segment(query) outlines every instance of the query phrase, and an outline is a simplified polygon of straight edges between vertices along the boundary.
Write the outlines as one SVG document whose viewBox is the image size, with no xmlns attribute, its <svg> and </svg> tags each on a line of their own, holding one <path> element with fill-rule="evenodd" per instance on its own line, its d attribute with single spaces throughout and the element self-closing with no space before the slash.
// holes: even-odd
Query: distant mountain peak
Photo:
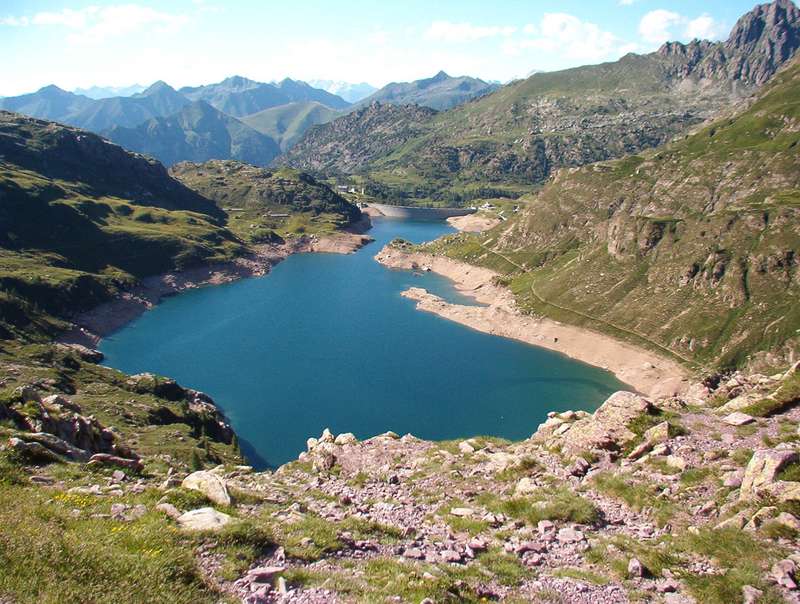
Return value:
<svg viewBox="0 0 800 604">
<path fill-rule="evenodd" d="M 431 78 L 429 78 L 430 81 L 435 82 L 439 82 L 444 81 L 451 78 L 444 70 L 440 70 L 438 73 Z"/>
<path fill-rule="evenodd" d="M 177 93 L 177 91 L 168 84 L 162 80 L 158 80 L 152 84 L 142 92 L 136 96 L 148 96 L 165 92 L 172 92 Z"/>
<path fill-rule="evenodd" d="M 53 84 L 50 84 L 39 89 L 35 94 L 56 95 L 54 94 L 63 95 L 68 95 L 72 94 Z"/>
<path fill-rule="evenodd" d="M 224 79 L 221 83 L 233 89 L 243 90 L 258 86 L 260 83 L 251 79 L 238 75 L 233 75 Z"/>
</svg>

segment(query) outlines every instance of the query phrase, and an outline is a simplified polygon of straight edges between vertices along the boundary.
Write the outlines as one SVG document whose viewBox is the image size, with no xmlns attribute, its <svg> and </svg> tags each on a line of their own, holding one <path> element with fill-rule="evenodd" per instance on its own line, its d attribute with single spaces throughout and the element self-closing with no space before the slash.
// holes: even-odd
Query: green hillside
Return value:
<svg viewBox="0 0 800 604">
<path fill-rule="evenodd" d="M 224 214 L 210 201 L 171 179 L 161 164 L 127 152 L 91 133 L 0 111 L 0 282 L 5 309 L 18 309 L 4 314 L 0 327 L 6 335 L 16 332 L 40 314 L 26 310 L 30 302 L 46 313 L 62 317 L 75 310 L 88 309 L 144 276 L 208 261 L 229 259 L 244 251 L 244 247 L 223 224 Z"/>
<path fill-rule="evenodd" d="M 651 152 L 575 170 L 560 170 L 519 216 L 480 236 L 456 235 L 436 251 L 501 270 L 524 309 L 635 339 L 654 342 L 695 363 L 725 367 L 743 365 L 758 351 L 771 351 L 774 355 L 756 355 L 765 364 L 777 364 L 800 346 L 800 297 L 800 233 L 796 230 L 800 214 L 800 61 L 796 61 L 769 83 L 755 103 L 732 117 L 720 119 L 688 137 Z"/>
<path fill-rule="evenodd" d="M 215 201 L 227 214 L 229 228 L 243 240 L 255 243 L 274 242 L 304 234 L 329 234 L 338 229 L 349 226 L 361 218 L 360 210 L 328 187 L 307 174 L 290 169 L 264 169 L 238 162 L 214 160 L 201 164 L 183 162 L 171 168 L 173 176 L 188 187 Z"/>
<path fill-rule="evenodd" d="M 283 151 L 290 148 L 304 135 L 307 130 L 313 126 L 326 123 L 336 118 L 340 112 L 315 101 L 295 102 L 271 108 L 243 117 L 241 121 L 257 131 L 275 140 Z"/>
</svg>

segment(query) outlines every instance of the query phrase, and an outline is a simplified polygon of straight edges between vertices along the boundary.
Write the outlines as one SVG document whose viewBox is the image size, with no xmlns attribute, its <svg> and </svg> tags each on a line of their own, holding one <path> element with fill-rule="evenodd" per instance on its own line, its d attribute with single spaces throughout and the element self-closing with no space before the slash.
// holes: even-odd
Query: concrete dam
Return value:
<svg viewBox="0 0 800 604">
<path fill-rule="evenodd" d="M 415 220 L 439 220 L 457 216 L 462 216 L 471 214 L 477 211 L 472 208 L 437 208 L 421 207 L 401 206 L 373 203 L 369 203 L 367 207 L 376 211 L 385 217 Z"/>
</svg>

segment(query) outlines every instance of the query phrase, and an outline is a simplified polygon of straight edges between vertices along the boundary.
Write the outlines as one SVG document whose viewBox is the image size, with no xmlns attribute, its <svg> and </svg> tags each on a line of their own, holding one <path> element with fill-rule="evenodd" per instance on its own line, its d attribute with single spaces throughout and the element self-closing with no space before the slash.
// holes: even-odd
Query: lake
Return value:
<svg viewBox="0 0 800 604">
<path fill-rule="evenodd" d="M 230 418 L 250 462 L 260 468 L 279 465 L 297 457 L 309 436 L 318 436 L 326 426 L 334 433 L 350 432 L 363 439 L 389 430 L 429 439 L 450 439 L 479 435 L 493 435 L 515 440 L 529 437 L 550 411 L 573 409 L 593 410 L 613 391 L 626 388 L 611 373 L 534 346 L 485 334 L 415 309 L 414 302 L 399 295 L 410 286 L 422 287 L 454 303 L 475 304 L 439 275 L 386 269 L 372 258 L 386 243 L 397 236 L 418 243 L 453 231 L 447 223 L 376 219 L 369 234 L 377 240 L 354 254 L 296 254 L 279 263 L 267 276 L 188 291 L 167 300 L 100 343 L 108 365 L 129 373 L 151 372 L 176 378 L 182 385 L 208 392 Z"/>
</svg>

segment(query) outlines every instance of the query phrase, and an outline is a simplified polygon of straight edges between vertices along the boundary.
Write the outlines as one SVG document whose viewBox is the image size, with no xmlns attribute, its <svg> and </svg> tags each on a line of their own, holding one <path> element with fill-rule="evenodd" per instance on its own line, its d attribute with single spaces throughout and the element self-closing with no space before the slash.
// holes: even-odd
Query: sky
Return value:
<svg viewBox="0 0 800 604">
<path fill-rule="evenodd" d="M 261 81 L 322 79 L 369 83 L 376 86 L 428 77 L 443 69 L 451 75 L 468 75 L 503 82 L 540 70 L 550 71 L 616 59 L 629 52 L 648 53 L 668 40 L 725 39 L 738 18 L 754 6 L 754 0 L 567 0 L 557 2 L 530 0 L 397 0 L 349 1 L 196 0 L 120 2 L 116 1 L 0 0 L 0 95 L 9 96 L 33 91 L 50 83 L 71 91 L 77 87 L 143 85 L 162 79 L 176 88 L 220 81 L 229 75 L 240 75 Z"/>
</svg>

